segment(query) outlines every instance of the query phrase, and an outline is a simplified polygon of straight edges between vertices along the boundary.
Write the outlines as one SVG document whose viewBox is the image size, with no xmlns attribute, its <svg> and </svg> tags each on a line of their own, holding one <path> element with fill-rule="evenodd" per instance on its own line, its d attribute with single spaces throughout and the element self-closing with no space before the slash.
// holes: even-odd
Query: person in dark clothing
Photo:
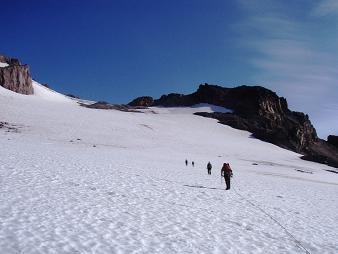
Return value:
<svg viewBox="0 0 338 254">
<path fill-rule="evenodd" d="M 194 165 L 194 161 L 192 161 L 192 165 L 194 168 L 195 163 Z"/>
<path fill-rule="evenodd" d="M 207 165 L 208 175 L 211 175 L 211 172 L 212 166 L 210 162 L 209 161 Z"/>
<path fill-rule="evenodd" d="M 223 176 L 225 180 L 226 186 L 226 190 L 229 190 L 230 188 L 230 179 L 232 176 L 233 175 L 232 170 L 229 164 L 230 163 L 224 163 L 221 171 L 221 176 Z"/>
<path fill-rule="evenodd" d="M 186 158 L 185 163 L 187 167 L 188 164 L 188 160 Z"/>
</svg>

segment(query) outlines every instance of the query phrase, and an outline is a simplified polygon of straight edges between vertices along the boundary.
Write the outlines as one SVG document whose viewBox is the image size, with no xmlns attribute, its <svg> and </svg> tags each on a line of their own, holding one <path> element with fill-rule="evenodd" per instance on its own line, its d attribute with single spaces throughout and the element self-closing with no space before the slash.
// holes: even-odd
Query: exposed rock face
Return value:
<svg viewBox="0 0 338 254">
<path fill-rule="evenodd" d="M 153 98 L 149 96 L 141 96 L 143 97 L 139 97 L 135 99 L 129 103 L 127 104 L 131 106 L 136 106 L 147 107 L 151 106 L 154 102 Z"/>
<path fill-rule="evenodd" d="M 0 85 L 7 89 L 8 89 L 15 92 L 28 95 L 33 93 L 32 80 L 29 71 L 29 67 L 26 65 L 13 65 L 15 66 L 10 66 L 2 68 L 0 68 Z"/>
<path fill-rule="evenodd" d="M 301 158 L 303 159 L 313 161 L 320 163 L 326 164 L 330 166 L 338 168 L 338 148 L 335 147 L 330 144 L 324 140 L 320 139 L 317 140 L 317 141 L 312 144 L 304 154 L 306 154 Z"/>
<path fill-rule="evenodd" d="M 0 85 L 9 90 L 19 93 L 28 95 L 33 93 L 32 79 L 30 74 L 28 65 L 23 65 L 16 59 L 9 58 L 4 56 L 0 56 L 0 62 L 4 62 L 10 65 L 6 67 L 0 67 Z"/>
<path fill-rule="evenodd" d="M 220 123 L 239 129 L 248 131 L 252 133 L 254 137 L 277 145 L 284 148 L 306 155 L 304 159 L 309 159 L 332 165 L 338 165 L 338 157 L 335 158 L 335 153 L 330 147 L 327 142 L 319 139 L 315 129 L 311 123 L 308 116 L 303 113 L 290 111 L 286 99 L 278 96 L 273 92 L 263 87 L 257 86 L 243 86 L 232 88 L 228 88 L 212 85 L 205 84 L 199 86 L 198 90 L 194 93 L 188 95 L 176 94 L 163 95 L 148 106 L 164 106 L 168 107 L 177 106 L 191 106 L 200 103 L 206 103 L 227 108 L 233 110 L 233 113 L 221 113 L 217 112 L 211 113 L 201 112 L 195 114 L 207 117 L 218 119 Z"/>
<path fill-rule="evenodd" d="M 327 140 L 329 144 L 330 144 L 336 147 L 337 149 L 338 147 L 338 136 L 330 135 L 329 135 Z"/>
<path fill-rule="evenodd" d="M 155 100 L 154 101 L 154 106 L 163 106 L 167 107 L 182 106 L 190 106 L 198 103 L 195 97 L 190 95 L 185 95 L 174 93 L 173 93 L 166 95 L 162 95 L 159 99 Z"/>
<path fill-rule="evenodd" d="M 293 112 L 289 110 L 286 99 L 278 96 L 273 92 L 262 87 L 256 86 L 252 87 L 244 86 L 228 89 L 216 86 L 204 85 L 198 89 L 197 94 L 201 101 L 212 104 L 217 103 L 216 105 L 222 106 L 233 110 L 233 114 L 218 113 L 216 118 L 222 122 L 235 128 L 246 130 L 253 133 L 255 137 L 294 151 L 301 152 L 307 148 L 311 144 L 317 140 L 317 136 L 316 131 L 312 125 L 307 115 L 299 112 Z"/>
</svg>

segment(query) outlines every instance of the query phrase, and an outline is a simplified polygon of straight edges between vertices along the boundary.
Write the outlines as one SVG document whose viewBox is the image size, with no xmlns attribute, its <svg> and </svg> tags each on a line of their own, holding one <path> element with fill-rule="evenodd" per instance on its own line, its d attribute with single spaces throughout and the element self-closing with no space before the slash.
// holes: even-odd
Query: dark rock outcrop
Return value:
<svg viewBox="0 0 338 254">
<path fill-rule="evenodd" d="M 104 101 L 100 101 L 89 105 L 83 104 L 80 103 L 81 106 L 94 109 L 114 110 L 117 110 L 125 112 L 142 113 L 144 112 L 135 110 L 143 107 L 134 107 L 126 105 L 111 104 L 107 102 Z"/>
<path fill-rule="evenodd" d="M 66 94 L 66 96 L 67 96 L 74 99 L 80 99 L 80 97 L 72 94 Z"/>
<path fill-rule="evenodd" d="M 0 56 L 0 62 L 6 63 L 10 66 L 0 67 L 0 85 L 9 90 L 19 93 L 28 95 L 33 93 L 32 79 L 30 74 L 28 65 L 21 65 L 20 61 L 16 59 L 9 58 L 4 56 Z"/>
<path fill-rule="evenodd" d="M 41 85 L 49 89 L 51 89 L 51 87 L 46 83 L 45 83 L 41 84 Z"/>
<path fill-rule="evenodd" d="M 154 101 L 154 106 L 174 107 L 175 106 L 190 106 L 198 103 L 195 97 L 191 95 L 185 95 L 174 93 L 173 93 L 166 95 L 162 95 L 159 99 L 155 100 Z"/>
<path fill-rule="evenodd" d="M 334 146 L 338 149 L 338 136 L 330 135 L 329 134 L 327 141 L 328 143 Z"/>
<path fill-rule="evenodd" d="M 257 86 L 241 86 L 233 88 L 226 88 L 213 85 L 205 84 L 199 86 L 198 90 L 194 93 L 187 95 L 178 94 L 174 93 L 162 96 L 153 102 L 152 106 L 163 106 L 167 107 L 178 106 L 190 106 L 201 103 L 206 103 L 231 109 L 233 113 L 224 113 L 216 112 L 212 113 L 200 112 L 195 114 L 206 117 L 210 117 L 218 120 L 222 124 L 228 125 L 234 128 L 248 131 L 252 133 L 254 137 L 274 144 L 287 149 L 303 154 L 305 159 L 316 161 L 334 166 L 338 164 L 338 157 L 332 147 L 325 141 L 318 138 L 316 131 L 311 122 L 306 114 L 289 110 L 286 99 L 263 87 Z"/>
<path fill-rule="evenodd" d="M 301 158 L 303 159 L 320 163 L 326 164 L 330 166 L 338 168 L 338 149 L 330 144 L 324 140 L 320 139 L 318 139 L 318 140 L 309 146 L 307 150 L 303 153 L 305 155 Z"/>
<path fill-rule="evenodd" d="M 148 107 L 152 105 L 153 105 L 154 101 L 152 97 L 148 96 L 141 96 L 143 97 L 139 97 L 135 99 L 129 103 L 127 104 L 130 106 L 135 106 Z"/>
<path fill-rule="evenodd" d="M 0 122 L 0 129 L 5 129 L 7 133 L 8 132 L 13 132 L 18 133 L 19 131 L 19 126 L 12 124 L 11 124 L 7 122 Z"/>
<path fill-rule="evenodd" d="M 195 94 L 199 99 L 199 103 L 203 102 L 220 106 L 233 110 L 233 114 L 225 113 L 217 113 L 213 117 L 219 120 L 221 123 L 226 124 L 238 129 L 246 130 L 253 133 L 255 137 L 260 139 L 297 152 L 302 152 L 311 144 L 317 140 L 317 136 L 316 131 L 312 125 L 307 115 L 299 112 L 289 111 L 286 99 L 278 96 L 273 92 L 265 88 L 257 86 L 242 86 L 234 88 L 224 88 L 217 86 L 206 85 L 201 85 Z"/>
</svg>

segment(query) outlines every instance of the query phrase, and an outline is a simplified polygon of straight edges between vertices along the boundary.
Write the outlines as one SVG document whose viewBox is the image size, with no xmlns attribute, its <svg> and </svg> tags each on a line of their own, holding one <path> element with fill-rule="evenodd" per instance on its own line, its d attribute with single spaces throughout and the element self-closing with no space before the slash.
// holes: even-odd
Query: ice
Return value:
<svg viewBox="0 0 338 254">
<path fill-rule="evenodd" d="M 306 253 L 302 246 L 311 253 L 338 253 L 338 174 L 325 171 L 331 167 L 299 159 L 300 155 L 253 138 L 250 133 L 219 124 L 215 120 L 193 115 L 197 111 L 227 111 L 210 105 L 201 105 L 190 108 L 152 108 L 142 113 L 131 113 L 112 110 L 100 110 L 81 107 L 74 101 L 34 82 L 34 95 L 29 96 L 17 94 L 0 87 L 0 121 L 5 122 L 16 128 L 16 133 L 3 127 L 0 132 L 0 253 L 240 253 Z M 231 190 L 226 191 L 220 172 L 223 162 L 229 162 L 234 172 Z M 206 165 L 209 160 L 213 164 L 212 175 L 207 175 Z M 189 159 L 189 165 L 185 166 L 184 160 Z M 191 167 L 191 161 L 195 161 L 195 167 Z"/>
</svg>

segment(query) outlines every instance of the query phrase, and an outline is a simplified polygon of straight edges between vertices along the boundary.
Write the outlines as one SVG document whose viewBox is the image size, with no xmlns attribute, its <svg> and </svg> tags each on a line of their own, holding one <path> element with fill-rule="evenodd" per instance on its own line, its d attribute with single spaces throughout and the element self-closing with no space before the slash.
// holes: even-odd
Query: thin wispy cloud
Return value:
<svg viewBox="0 0 338 254">
<path fill-rule="evenodd" d="M 256 71 L 251 78 L 262 85 L 276 91 L 281 95 L 287 97 L 289 104 L 293 110 L 303 111 L 309 114 L 320 136 L 324 137 L 331 133 L 338 133 L 338 121 L 329 108 L 333 105 L 337 105 L 338 97 L 338 60 L 336 56 L 338 52 L 336 48 L 331 46 L 330 41 L 337 41 L 338 35 L 333 27 L 332 33 L 326 33 L 324 38 L 321 30 L 331 31 L 329 27 L 322 27 L 317 19 L 321 19 L 321 17 L 338 11 L 338 1 L 327 0 L 314 4 L 303 1 L 302 11 L 294 12 L 295 7 L 289 4 L 284 4 L 280 1 L 259 1 L 252 1 L 238 0 L 239 5 L 247 15 L 245 19 L 237 24 L 236 28 L 239 33 L 239 42 L 241 46 L 246 48 L 252 52 L 252 56 L 246 60 Z"/>
<path fill-rule="evenodd" d="M 338 16 L 338 1 L 336 0 L 322 0 L 324 1 L 319 1 L 314 7 L 312 11 L 312 14 L 320 17 L 333 14 L 337 14 Z"/>
</svg>

